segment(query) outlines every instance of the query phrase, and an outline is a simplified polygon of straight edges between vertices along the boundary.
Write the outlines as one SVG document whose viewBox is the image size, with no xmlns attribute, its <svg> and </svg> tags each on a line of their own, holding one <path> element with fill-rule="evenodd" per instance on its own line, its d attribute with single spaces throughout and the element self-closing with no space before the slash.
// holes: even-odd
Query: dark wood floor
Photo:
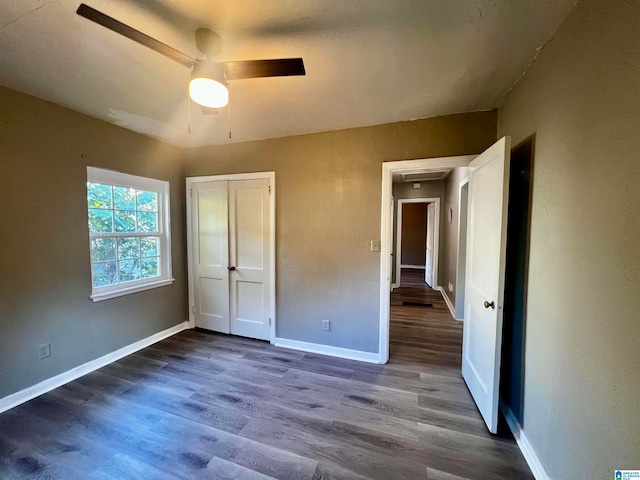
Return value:
<svg viewBox="0 0 640 480">
<path fill-rule="evenodd" d="M 457 376 L 461 365 L 462 337 L 462 323 L 454 320 L 439 291 L 431 289 L 424 281 L 424 270 L 412 269 L 402 269 L 400 288 L 395 289 L 391 296 L 390 325 L 390 359 L 391 363 L 413 364 L 433 369 L 437 366 L 451 369 Z"/>
<path fill-rule="evenodd" d="M 189 479 L 428 479 L 432 480 L 483 479 L 533 479 L 512 437 L 488 434 L 459 374 L 461 326 L 445 314 L 446 307 L 434 291 L 419 292 L 417 286 L 404 286 L 394 292 L 392 310 L 392 359 L 388 365 L 373 365 L 272 347 L 264 342 L 187 330 L 0 415 L 0 479 L 34 478 L 89 479 L 107 480 L 184 478 Z M 431 303 L 433 308 L 401 304 L 405 300 Z"/>
</svg>

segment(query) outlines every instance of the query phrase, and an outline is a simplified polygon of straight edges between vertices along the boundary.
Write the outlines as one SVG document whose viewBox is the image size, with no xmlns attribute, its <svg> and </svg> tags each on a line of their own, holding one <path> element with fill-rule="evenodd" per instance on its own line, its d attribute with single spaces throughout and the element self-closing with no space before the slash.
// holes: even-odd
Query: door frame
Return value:
<svg viewBox="0 0 640 480">
<path fill-rule="evenodd" d="M 400 279 L 402 264 L 402 219 L 404 204 L 411 203 L 426 203 L 424 204 L 435 203 L 435 209 L 434 248 L 433 281 L 434 285 L 438 285 L 438 280 L 437 276 L 438 268 L 439 243 L 440 225 L 440 197 L 397 199 L 398 205 L 396 219 L 396 240 L 395 238 L 396 251 L 395 280 L 394 287 L 400 286 Z M 412 266 L 412 268 L 422 268 L 426 269 L 426 261 L 424 266 Z"/>
<path fill-rule="evenodd" d="M 379 294 L 380 306 L 379 329 L 379 363 L 383 364 L 388 362 L 389 356 L 389 336 L 390 324 L 389 320 L 390 308 L 390 295 L 389 290 L 391 282 L 391 271 L 389 257 L 392 252 L 393 219 L 391 213 L 392 184 L 393 174 L 420 169 L 435 169 L 445 167 L 453 168 L 466 166 L 478 155 L 465 155 L 461 156 L 442 157 L 423 159 L 386 162 L 382 163 L 381 202 L 381 241 L 380 264 L 380 285 Z"/>
<path fill-rule="evenodd" d="M 276 336 L 276 281 L 275 244 L 276 237 L 275 206 L 276 189 L 275 176 L 275 171 L 261 172 L 188 177 L 186 177 L 186 210 L 187 258 L 189 313 L 189 328 L 195 328 L 195 304 L 193 278 L 192 226 L 191 213 L 192 205 L 191 201 L 192 185 L 196 183 L 215 181 L 230 181 L 245 180 L 268 179 L 270 187 L 269 203 L 270 217 L 270 264 L 271 262 L 269 301 L 270 309 L 270 343 L 274 344 Z"/>
</svg>

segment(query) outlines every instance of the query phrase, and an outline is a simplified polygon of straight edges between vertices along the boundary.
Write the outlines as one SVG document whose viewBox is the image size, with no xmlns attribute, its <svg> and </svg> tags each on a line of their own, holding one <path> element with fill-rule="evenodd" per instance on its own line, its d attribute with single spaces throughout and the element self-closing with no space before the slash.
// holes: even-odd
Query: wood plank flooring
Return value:
<svg viewBox="0 0 640 480">
<path fill-rule="evenodd" d="M 0 476 L 1 480 L 35 478 L 119 480 L 132 479 L 311 479 L 371 479 L 488 480 L 533 478 L 511 436 L 488 434 L 459 373 L 461 327 L 450 317 L 438 293 L 408 285 L 393 292 L 391 362 L 387 365 L 375 365 L 272 347 L 264 342 L 187 330 L 0 415 Z M 403 298 L 427 298 L 433 307 L 402 306 Z"/>
<path fill-rule="evenodd" d="M 412 269 L 402 269 L 401 287 L 395 290 L 391 296 L 390 323 L 390 359 L 394 363 L 440 366 L 449 367 L 456 370 L 460 370 L 462 345 L 462 323 L 454 320 L 439 291 L 431 289 L 424 281 L 424 270 Z M 411 304 L 425 304 L 433 306 L 419 306 Z"/>
</svg>

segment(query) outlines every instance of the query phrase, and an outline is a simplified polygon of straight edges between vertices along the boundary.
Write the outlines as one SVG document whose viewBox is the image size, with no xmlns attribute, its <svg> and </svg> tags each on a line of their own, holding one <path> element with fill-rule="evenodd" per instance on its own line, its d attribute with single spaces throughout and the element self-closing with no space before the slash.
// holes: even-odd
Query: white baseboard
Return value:
<svg viewBox="0 0 640 480">
<path fill-rule="evenodd" d="M 536 480 L 550 480 L 550 479 L 531 444 L 530 444 L 522 427 L 513 413 L 504 403 L 500 402 L 500 409 L 504 415 L 511 431 L 522 453 Z"/>
<path fill-rule="evenodd" d="M 401 264 L 401 270 L 402 268 L 413 269 L 417 269 L 426 270 L 426 266 L 424 265 L 411 265 Z"/>
<path fill-rule="evenodd" d="M 379 354 L 331 346 L 300 341 L 281 338 L 276 338 L 273 344 L 277 347 L 292 349 L 306 352 L 313 353 L 360 361 L 371 363 L 380 363 Z"/>
<path fill-rule="evenodd" d="M 435 288 L 440 291 L 443 298 L 452 316 L 455 320 L 462 321 L 462 319 L 460 319 L 456 318 L 455 311 L 455 307 L 452 303 L 442 286 L 439 286 Z"/>
<path fill-rule="evenodd" d="M 63 385 L 120 359 L 135 352 L 180 332 L 188 328 L 188 322 L 184 322 L 180 324 L 160 332 L 79 366 L 43 381 L 37 384 L 12 394 L 0 399 L 0 413 L 6 411 Z"/>
</svg>

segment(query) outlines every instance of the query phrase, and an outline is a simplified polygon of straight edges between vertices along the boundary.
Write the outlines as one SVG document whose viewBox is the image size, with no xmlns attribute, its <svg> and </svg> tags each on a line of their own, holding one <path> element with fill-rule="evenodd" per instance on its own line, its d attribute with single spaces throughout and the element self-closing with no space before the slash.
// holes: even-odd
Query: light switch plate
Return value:
<svg viewBox="0 0 640 480">
<path fill-rule="evenodd" d="M 380 241 L 378 240 L 371 240 L 370 243 L 370 251 L 373 252 L 380 252 Z"/>
</svg>

